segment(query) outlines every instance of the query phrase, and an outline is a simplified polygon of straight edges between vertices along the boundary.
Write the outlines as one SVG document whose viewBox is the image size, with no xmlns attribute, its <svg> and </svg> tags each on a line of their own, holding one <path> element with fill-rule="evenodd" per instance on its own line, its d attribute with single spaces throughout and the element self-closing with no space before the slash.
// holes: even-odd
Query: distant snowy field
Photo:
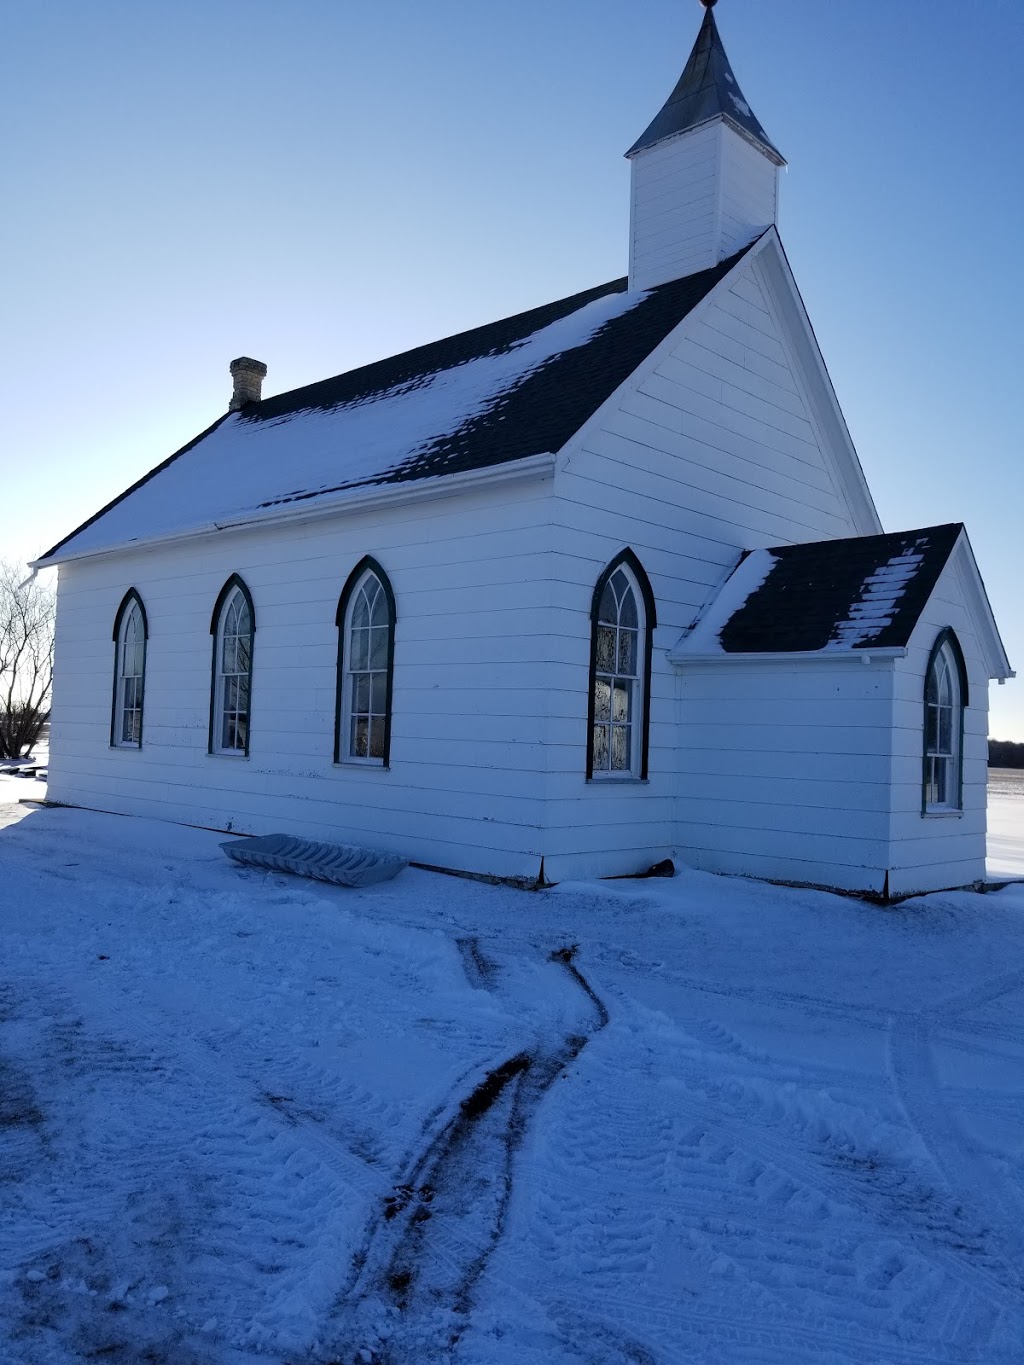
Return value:
<svg viewBox="0 0 1024 1365">
<path fill-rule="evenodd" d="M 930 896 L 886 911 L 848 899 L 684 872 L 670 881 L 577 884 L 533 895 L 407 869 L 394 882 L 355 893 L 230 865 L 212 833 L 79 811 L 26 808 L 8 800 L 0 827 L 0 1363 L 7 1364 L 304 1365 L 326 1361 L 485 1365 L 777 1365 L 1018 1364 L 1024 1357 L 1024 888 Z M 993 803 L 1002 826 L 994 856 L 1024 868 L 1024 797 L 1007 793 Z"/>
</svg>

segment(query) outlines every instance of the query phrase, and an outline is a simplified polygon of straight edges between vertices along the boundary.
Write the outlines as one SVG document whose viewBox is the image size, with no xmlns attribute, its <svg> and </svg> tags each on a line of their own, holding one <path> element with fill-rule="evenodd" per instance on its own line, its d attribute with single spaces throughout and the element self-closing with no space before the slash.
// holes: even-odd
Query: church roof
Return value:
<svg viewBox="0 0 1024 1365">
<path fill-rule="evenodd" d="M 252 403 L 224 416 L 41 557 L 37 563 L 260 517 L 290 504 L 323 505 L 341 503 L 350 490 L 483 469 L 535 455 L 557 452 L 676 326 L 733 268 L 749 248 L 714 267 L 646 291 L 628 291 L 625 278 L 316 383 Z"/>
<path fill-rule="evenodd" d="M 778 165 L 786 165 L 785 160 L 770 140 L 744 98 L 727 57 L 712 11 L 709 5 L 695 44 L 680 79 L 663 107 L 639 139 L 626 154 L 628 158 L 670 137 L 678 135 L 721 117 L 733 124 L 741 133 L 758 143 Z"/>
<path fill-rule="evenodd" d="M 840 653 L 905 647 L 964 528 L 960 522 L 910 531 L 783 546 L 753 551 L 744 556 L 722 589 L 674 653 L 677 657 L 769 653 Z"/>
</svg>

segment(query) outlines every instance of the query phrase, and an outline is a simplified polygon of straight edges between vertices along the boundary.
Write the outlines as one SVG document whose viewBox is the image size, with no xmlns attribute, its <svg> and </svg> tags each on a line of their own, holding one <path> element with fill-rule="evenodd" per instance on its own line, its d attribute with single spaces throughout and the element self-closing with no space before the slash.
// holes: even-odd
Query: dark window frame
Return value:
<svg viewBox="0 0 1024 1365">
<path fill-rule="evenodd" d="M 245 746 L 243 756 L 248 758 L 250 753 L 253 690 L 254 642 L 256 620 L 253 599 L 248 586 L 239 574 L 233 573 L 225 583 L 218 594 L 211 618 L 210 631 L 212 638 L 211 680 L 208 743 L 208 754 L 218 756 L 233 756 L 215 745 L 218 668 L 217 650 L 220 622 L 230 596 L 236 588 L 242 592 L 248 606 L 250 623 L 247 680 L 247 691 L 248 703 Z"/>
<path fill-rule="evenodd" d="M 618 568 L 625 566 L 635 579 L 642 598 L 644 611 L 644 634 L 640 768 L 639 777 L 632 780 L 647 781 L 649 771 L 649 750 L 651 671 L 653 652 L 653 633 L 657 626 L 655 597 L 648 577 L 641 562 L 631 548 L 626 547 L 613 558 L 599 576 L 593 592 L 590 614 L 590 660 L 588 684 L 588 698 L 586 766 L 586 778 L 588 782 L 594 779 L 594 748 L 593 735 L 595 720 L 595 686 L 597 674 L 597 635 L 601 601 L 606 585 Z"/>
<path fill-rule="evenodd" d="M 124 595 L 115 615 L 112 638 L 114 643 L 114 666 L 111 711 L 110 748 L 141 751 L 143 741 L 144 710 L 146 685 L 146 674 L 149 630 L 147 613 L 141 595 L 132 586 Z M 122 625 L 126 616 L 134 605 L 138 606 L 141 616 L 143 631 L 142 700 L 139 708 L 139 739 L 137 744 L 118 742 L 118 701 L 122 647 L 120 637 Z"/>
<path fill-rule="evenodd" d="M 338 629 L 338 648 L 336 674 L 334 764 L 389 770 L 392 727 L 394 658 L 397 611 L 395 595 L 388 574 L 374 557 L 367 555 L 358 562 L 349 575 L 341 592 L 336 613 L 336 625 Z M 389 624 L 386 675 L 384 741 L 381 763 L 355 759 L 342 751 L 347 747 L 343 742 L 343 729 L 346 647 L 345 624 L 351 599 L 362 579 L 371 572 L 378 580 L 384 592 L 389 614 Z"/>
<path fill-rule="evenodd" d="M 923 679 L 921 810 L 922 815 L 941 815 L 946 812 L 952 815 L 963 812 L 963 749 L 965 712 L 969 704 L 969 680 L 965 658 L 955 631 L 950 627 L 945 627 L 937 635 L 930 651 Z M 927 799 L 929 754 L 928 749 L 928 690 L 930 677 L 937 658 L 945 646 L 948 646 L 955 662 L 959 686 L 957 759 L 955 780 L 956 784 L 956 806 L 942 807 L 929 806 Z"/>
</svg>

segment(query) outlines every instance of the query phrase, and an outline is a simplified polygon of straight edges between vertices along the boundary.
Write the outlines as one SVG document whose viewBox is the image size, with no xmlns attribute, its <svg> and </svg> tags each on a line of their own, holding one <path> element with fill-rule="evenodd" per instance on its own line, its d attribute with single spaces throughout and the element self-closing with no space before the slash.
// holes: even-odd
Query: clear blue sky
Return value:
<svg viewBox="0 0 1024 1365">
<path fill-rule="evenodd" d="M 628 169 L 622 155 L 672 89 L 701 21 L 696 0 L 200 0 L 160 6 L 151 0 L 38 0 L 6 9 L 0 67 L 3 297 L 0 354 L 3 555 L 28 558 L 44 549 L 225 410 L 231 357 L 252 354 L 270 365 L 266 392 L 280 391 L 624 274 L 627 259 Z M 767 131 L 791 163 L 782 183 L 780 229 L 887 530 L 966 520 L 1013 662 L 1024 672 L 1024 481 L 1021 430 L 1024 193 L 1018 110 L 1024 61 L 1024 9 L 1019 0 L 828 0 L 721 0 L 716 15 L 739 82 Z M 992 734 L 1024 741 L 1024 682 L 993 689 Z"/>
</svg>

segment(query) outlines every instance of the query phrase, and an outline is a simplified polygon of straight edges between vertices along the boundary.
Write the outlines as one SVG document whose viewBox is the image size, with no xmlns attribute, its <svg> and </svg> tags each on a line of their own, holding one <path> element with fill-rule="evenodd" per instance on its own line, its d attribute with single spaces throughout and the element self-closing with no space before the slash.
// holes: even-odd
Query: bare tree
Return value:
<svg viewBox="0 0 1024 1365">
<path fill-rule="evenodd" d="M 52 682 L 55 611 L 55 591 L 36 577 L 26 582 L 24 566 L 0 561 L 0 758 L 18 758 L 29 751 L 36 742 L 48 715 Z"/>
</svg>

